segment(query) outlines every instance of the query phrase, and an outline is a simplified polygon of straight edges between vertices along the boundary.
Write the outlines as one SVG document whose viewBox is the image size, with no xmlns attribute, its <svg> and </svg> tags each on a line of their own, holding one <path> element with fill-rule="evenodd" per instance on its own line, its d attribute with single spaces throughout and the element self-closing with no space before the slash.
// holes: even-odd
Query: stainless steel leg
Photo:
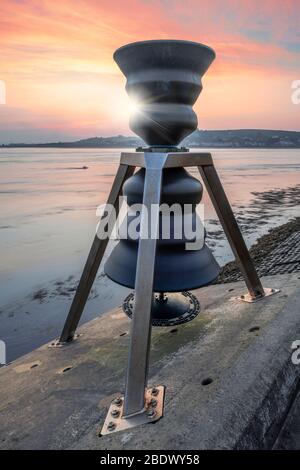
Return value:
<svg viewBox="0 0 300 470">
<path fill-rule="evenodd" d="M 108 237 L 105 239 L 99 239 L 96 234 L 89 254 L 81 277 L 62 332 L 58 343 L 65 343 L 73 340 L 75 332 L 79 322 L 89 294 L 96 276 L 108 242 L 111 233 L 108 233 Z M 107 203 L 114 206 L 117 213 L 119 208 L 118 199 L 121 193 L 124 182 L 133 174 L 135 167 L 120 164 L 110 192 Z M 112 225 L 108 223 L 109 228 Z"/>
<path fill-rule="evenodd" d="M 242 235 L 239 228 L 224 190 L 214 165 L 204 165 L 198 167 L 199 170 L 217 214 L 219 218 L 229 243 L 242 272 L 251 298 L 260 298 L 264 296 L 265 292 L 257 273 Z"/>
<path fill-rule="evenodd" d="M 146 169 L 140 232 L 141 236 L 139 243 L 135 288 L 135 302 L 131 327 L 131 333 L 129 354 L 126 383 L 124 405 L 124 417 L 142 412 L 145 407 L 145 392 L 147 384 L 147 380 L 149 353 L 151 336 L 151 312 L 153 296 L 153 285 L 156 249 L 158 229 L 159 209 L 162 180 L 162 167 L 160 163 L 158 166 L 145 167 Z M 157 236 L 150 238 L 142 238 L 145 233 L 147 229 Z M 151 228 L 150 226 L 148 216 L 151 212 Z"/>
</svg>

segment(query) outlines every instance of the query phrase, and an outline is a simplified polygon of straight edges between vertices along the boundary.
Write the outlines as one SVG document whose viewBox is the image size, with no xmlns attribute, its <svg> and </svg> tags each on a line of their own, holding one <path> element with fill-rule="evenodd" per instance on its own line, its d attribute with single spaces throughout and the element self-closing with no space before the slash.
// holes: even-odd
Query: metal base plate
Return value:
<svg viewBox="0 0 300 470">
<path fill-rule="evenodd" d="M 174 146 L 151 146 L 149 147 L 140 147 L 136 148 L 136 152 L 153 153 L 166 153 L 185 152 L 189 152 L 189 149 L 185 147 L 181 147 L 181 148 Z"/>
<path fill-rule="evenodd" d="M 48 346 L 50 348 L 61 348 L 67 346 L 71 344 L 81 336 L 83 335 L 81 334 L 75 334 L 72 340 L 64 342 L 62 342 L 58 339 L 55 340 L 51 342 Z"/>
<path fill-rule="evenodd" d="M 165 387 L 161 385 L 159 386 L 147 389 L 145 395 L 145 408 L 141 413 L 126 417 L 123 416 L 123 411 L 124 397 L 119 397 L 114 399 L 110 407 L 103 426 L 99 436 L 105 435 L 124 430 L 146 423 L 152 423 L 158 421 L 163 415 L 164 401 Z"/>
<path fill-rule="evenodd" d="M 168 327 L 177 325 L 191 321 L 200 313 L 200 304 L 197 298 L 190 292 L 182 292 L 180 293 L 172 293 L 164 294 L 164 300 L 160 300 L 159 294 L 155 294 L 152 309 L 152 326 L 164 326 Z M 123 310 L 128 317 L 131 318 L 133 313 L 134 305 L 134 293 L 130 293 L 125 299 L 123 305 Z"/>
<path fill-rule="evenodd" d="M 242 295 L 238 297 L 233 297 L 232 300 L 236 300 L 243 301 L 249 303 L 253 303 L 264 299 L 269 296 L 273 295 L 281 291 L 279 290 L 281 289 L 269 288 L 264 288 L 264 292 L 265 294 L 264 296 L 256 297 L 252 297 L 249 293 Z"/>
</svg>

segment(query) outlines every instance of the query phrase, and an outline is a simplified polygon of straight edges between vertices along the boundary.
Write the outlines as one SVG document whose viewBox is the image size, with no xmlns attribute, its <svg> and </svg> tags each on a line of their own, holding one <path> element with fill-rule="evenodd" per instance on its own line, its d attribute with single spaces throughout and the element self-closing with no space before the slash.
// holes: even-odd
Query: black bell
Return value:
<svg viewBox="0 0 300 470">
<path fill-rule="evenodd" d="M 187 239 L 183 232 L 180 239 L 176 238 L 176 224 L 183 226 L 187 217 L 191 219 L 191 232 L 196 230 L 196 222 L 201 226 L 200 220 L 196 221 L 197 215 L 195 210 L 202 197 L 202 185 L 197 179 L 193 177 L 183 168 L 177 169 L 165 169 L 163 176 L 163 186 L 161 198 L 161 205 L 165 204 L 171 208 L 176 203 L 178 210 L 164 214 L 160 214 L 160 231 L 157 246 L 154 282 L 154 292 L 175 292 L 193 289 L 206 285 L 213 281 L 219 275 L 219 267 L 211 252 L 205 243 L 199 250 L 186 250 L 186 243 L 195 243 L 195 239 Z M 129 230 L 123 227 L 119 230 L 124 237 L 113 250 L 105 265 L 105 272 L 111 279 L 124 286 L 134 289 L 138 248 L 138 239 L 132 237 Z M 127 198 L 129 209 L 127 224 L 133 223 L 139 216 L 130 213 L 130 207 L 136 204 L 142 204 L 144 181 L 144 169 L 141 169 L 125 183 L 123 193 Z M 162 231 L 170 227 L 170 237 L 164 240 Z M 191 214 L 184 212 L 184 208 L 191 206 Z M 137 229 L 140 230 L 136 221 Z"/>
<path fill-rule="evenodd" d="M 202 226 L 196 211 L 196 205 L 200 202 L 202 195 L 202 184 L 182 168 L 164 169 L 161 202 L 161 208 L 164 204 L 171 209 L 160 213 L 154 280 L 154 292 L 161 293 L 179 292 L 197 288 L 211 283 L 219 275 L 219 267 L 210 250 L 204 242 L 204 231 L 199 230 Z M 130 223 L 139 231 L 139 211 L 130 212 L 132 207 L 138 207 L 142 204 L 145 170 L 141 169 L 125 183 L 123 193 L 127 198 L 129 209 L 127 217 L 120 230 L 122 238 L 113 250 L 105 265 L 105 273 L 114 281 L 127 287 L 134 288 L 136 271 L 139 238 L 130 234 Z M 173 325 L 192 319 L 199 311 L 199 305 L 194 296 L 181 296 L 169 294 L 166 296 L 156 295 L 152 315 L 154 325 Z M 133 295 L 125 303 L 125 312 L 130 315 L 133 307 L 132 303 Z M 200 248 L 186 250 L 187 243 L 197 243 L 201 243 Z M 188 239 L 183 229 L 189 224 L 190 234 Z M 149 217 L 149 228 L 151 225 L 151 217 Z M 196 236 L 197 226 L 199 231 Z"/>
</svg>

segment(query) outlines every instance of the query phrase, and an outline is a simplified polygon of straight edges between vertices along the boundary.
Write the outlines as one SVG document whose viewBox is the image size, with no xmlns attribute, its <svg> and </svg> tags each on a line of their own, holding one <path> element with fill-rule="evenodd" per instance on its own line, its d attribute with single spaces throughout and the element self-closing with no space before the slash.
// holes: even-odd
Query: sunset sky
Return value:
<svg viewBox="0 0 300 470">
<path fill-rule="evenodd" d="M 204 88 L 195 106 L 199 121 L 199 129 L 251 128 L 282 129 L 300 130 L 300 106 L 293 105 L 291 99 L 291 82 L 300 79 L 300 0 L 104 0 L 0 0 L 0 80 L 5 81 L 7 90 L 6 105 L 0 105 L 0 143 L 17 142 L 42 142 L 119 134 L 129 135 L 128 120 L 128 101 L 124 87 L 125 80 L 112 58 L 114 50 L 124 44 L 138 40 L 157 39 L 183 39 L 201 42 L 214 48 L 218 56 L 203 80 Z"/>
</svg>

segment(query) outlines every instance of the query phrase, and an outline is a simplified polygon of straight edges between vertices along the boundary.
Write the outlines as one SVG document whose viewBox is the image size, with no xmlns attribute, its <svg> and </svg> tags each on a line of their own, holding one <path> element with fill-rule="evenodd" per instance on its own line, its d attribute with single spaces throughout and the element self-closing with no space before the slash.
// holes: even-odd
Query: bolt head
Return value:
<svg viewBox="0 0 300 470">
<path fill-rule="evenodd" d="M 121 406 L 123 402 L 121 397 L 118 397 L 113 400 L 113 404 L 119 407 Z"/>
<path fill-rule="evenodd" d="M 155 399 L 151 399 L 150 404 L 152 407 L 156 407 L 157 405 L 157 400 Z"/>
<path fill-rule="evenodd" d="M 147 416 L 149 419 L 153 419 L 156 415 L 157 414 L 155 410 L 150 410 L 147 412 Z"/>
<path fill-rule="evenodd" d="M 113 422 L 109 422 L 108 426 L 107 427 L 108 431 L 112 431 L 115 430 L 116 426 L 117 425 Z"/>
<path fill-rule="evenodd" d="M 115 409 L 114 408 L 111 412 L 111 416 L 115 418 L 118 418 L 120 414 L 120 411 Z"/>
</svg>

